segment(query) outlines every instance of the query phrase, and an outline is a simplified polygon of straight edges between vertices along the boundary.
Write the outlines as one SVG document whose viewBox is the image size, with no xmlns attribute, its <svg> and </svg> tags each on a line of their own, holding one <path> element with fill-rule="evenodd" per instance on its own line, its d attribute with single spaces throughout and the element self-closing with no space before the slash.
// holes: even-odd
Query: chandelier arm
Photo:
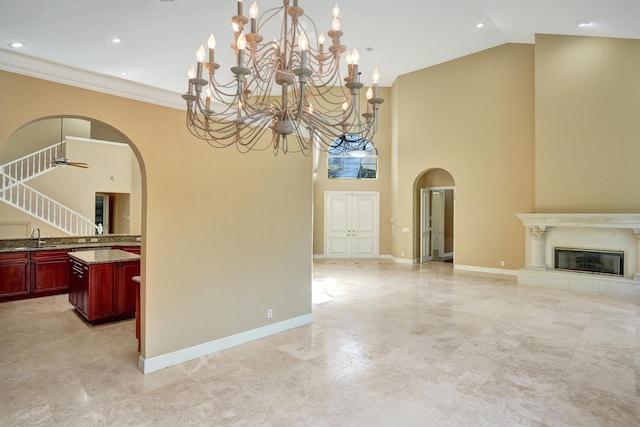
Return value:
<svg viewBox="0 0 640 427">
<path fill-rule="evenodd" d="M 374 74 L 374 93 L 367 102 L 366 113 L 360 115 L 360 85 L 357 62 L 351 62 L 347 55 L 349 76 L 343 80 L 341 70 L 341 58 L 346 47 L 340 44 L 341 31 L 335 14 L 331 30 L 327 33 L 332 41 L 325 52 L 324 43 L 308 43 L 318 32 L 317 26 L 298 5 L 298 0 L 282 0 L 282 6 L 269 9 L 256 20 L 257 10 L 251 12 L 251 20 L 242 15 L 242 8 L 238 7 L 238 15 L 231 19 L 237 27 L 232 46 L 236 53 L 236 62 L 231 70 L 236 76 L 228 82 L 219 82 L 216 70 L 220 66 L 213 61 L 215 42 L 209 44 L 209 60 L 204 64 L 204 54 L 198 53 L 197 74 L 189 79 L 189 90 L 183 97 L 187 103 L 187 127 L 192 134 L 213 147 L 227 147 L 234 144 L 241 153 L 272 148 L 275 154 L 301 152 L 308 156 L 314 147 L 328 151 L 336 140 L 348 140 L 351 146 L 374 135 L 378 126 L 378 111 L 383 99 L 377 97 L 377 70 Z M 263 42 L 263 34 L 277 16 L 281 16 L 280 35 L 273 41 Z M 208 80 L 201 80 L 205 66 L 208 71 Z M 249 21 L 251 32 L 245 35 L 243 30 Z"/>
<path fill-rule="evenodd" d="M 283 1 L 283 6 L 275 7 L 269 9 L 264 12 L 259 18 L 257 22 L 257 27 L 259 33 L 263 29 L 264 25 L 269 22 L 279 14 L 282 13 L 286 13 L 286 7 Z"/>
</svg>

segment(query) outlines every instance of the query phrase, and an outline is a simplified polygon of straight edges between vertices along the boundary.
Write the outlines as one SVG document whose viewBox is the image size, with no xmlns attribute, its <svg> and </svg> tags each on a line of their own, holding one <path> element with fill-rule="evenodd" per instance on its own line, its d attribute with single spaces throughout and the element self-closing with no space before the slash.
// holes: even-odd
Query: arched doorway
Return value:
<svg viewBox="0 0 640 427">
<path fill-rule="evenodd" d="M 454 216 L 455 182 L 451 174 L 444 169 L 434 168 L 426 171 L 417 177 L 414 186 L 416 205 L 415 213 L 416 223 L 414 228 L 417 234 L 414 240 L 417 244 L 418 262 L 436 261 L 453 262 L 454 258 Z"/>
<path fill-rule="evenodd" d="M 98 241 L 96 234 L 114 234 L 109 242 L 143 241 L 143 202 L 146 192 L 144 166 L 139 152 L 130 139 L 111 125 L 91 118 L 78 116 L 49 116 L 36 119 L 21 126 L 4 141 L 0 141 L 0 222 L 0 239 L 13 240 L 33 236 L 30 230 L 37 230 L 38 241 L 41 235 L 56 239 L 73 238 L 73 243 L 57 242 L 53 245 L 82 243 L 81 247 Z M 109 194 L 112 198 L 110 205 L 111 224 L 110 232 L 104 232 L 93 224 L 83 227 L 74 226 L 67 229 L 54 221 L 63 217 L 63 223 L 79 224 L 70 219 L 73 211 L 84 217 L 90 223 L 96 220 L 96 199 L 98 194 Z M 38 201 L 41 197 L 50 198 L 57 207 L 31 211 L 25 207 L 15 205 L 26 200 L 29 208 L 44 205 Z M 125 249 L 142 255 L 138 246 Z M 19 192 L 21 197 L 4 197 Z M 140 311 L 136 309 L 136 318 L 142 317 Z M 62 216 L 56 212 L 66 212 Z M 44 292 L 40 295 L 50 295 Z"/>
</svg>

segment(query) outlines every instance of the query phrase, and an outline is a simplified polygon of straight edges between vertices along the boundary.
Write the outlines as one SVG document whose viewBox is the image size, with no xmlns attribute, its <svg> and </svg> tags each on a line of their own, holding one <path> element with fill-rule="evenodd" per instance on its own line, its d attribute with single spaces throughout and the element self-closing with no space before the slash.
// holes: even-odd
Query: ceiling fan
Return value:
<svg viewBox="0 0 640 427">
<path fill-rule="evenodd" d="M 61 118 L 60 144 L 60 148 L 58 152 L 58 156 L 53 158 L 50 163 L 54 166 L 60 166 L 62 167 L 67 166 L 71 166 L 83 168 L 87 168 L 90 166 L 86 163 L 82 162 L 74 162 L 69 160 L 66 156 L 66 148 L 64 144 L 66 142 L 63 138 L 63 118 Z"/>
</svg>

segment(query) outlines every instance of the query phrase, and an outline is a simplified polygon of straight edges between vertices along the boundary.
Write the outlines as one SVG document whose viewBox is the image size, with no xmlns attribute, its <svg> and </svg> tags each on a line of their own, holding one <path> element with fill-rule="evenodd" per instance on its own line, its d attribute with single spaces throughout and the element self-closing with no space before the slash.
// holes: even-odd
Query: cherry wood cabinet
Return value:
<svg viewBox="0 0 640 427">
<path fill-rule="evenodd" d="M 0 253 L 0 301 L 15 299 L 29 295 L 31 289 L 30 284 L 30 256 L 29 252 L 11 252 L 9 253 Z"/>
<path fill-rule="evenodd" d="M 136 297 L 137 287 L 132 278 L 140 274 L 140 260 L 110 262 L 90 263 L 71 257 L 70 262 L 70 268 L 71 280 L 69 294 L 69 301 L 86 320 L 94 324 L 126 319 L 136 317 Z"/>
<path fill-rule="evenodd" d="M 132 262 L 122 263 L 119 268 L 118 275 L 118 302 L 119 314 L 127 316 L 128 319 L 136 316 L 136 295 L 139 291 L 139 285 L 133 281 L 133 277 L 140 276 L 140 261 L 136 262 Z"/>
<path fill-rule="evenodd" d="M 67 250 L 55 250 L 25 251 L 0 253 L 0 302 L 64 293 L 68 291 L 69 277 Z"/>
<path fill-rule="evenodd" d="M 94 247 L 87 247 L 71 245 L 65 245 L 66 249 L 58 248 L 34 248 L 26 250 L 0 251 L 0 302 L 53 295 L 72 291 L 73 284 L 80 276 L 73 276 L 73 269 L 69 267 L 70 263 L 68 253 L 79 249 L 92 251 L 99 250 Z M 130 289 L 126 287 L 117 292 L 117 303 L 125 308 L 126 313 L 135 313 L 135 308 L 131 309 L 135 300 Z M 115 249 L 119 249 L 136 255 L 140 255 L 140 245 L 123 242 L 124 244 L 112 246 Z M 77 294 L 71 300 L 82 301 Z"/>
<path fill-rule="evenodd" d="M 56 291 L 65 292 L 68 290 L 69 278 L 68 259 L 67 250 L 49 250 L 45 251 L 31 252 L 31 292 L 35 294 L 44 293 L 51 293 Z"/>
</svg>

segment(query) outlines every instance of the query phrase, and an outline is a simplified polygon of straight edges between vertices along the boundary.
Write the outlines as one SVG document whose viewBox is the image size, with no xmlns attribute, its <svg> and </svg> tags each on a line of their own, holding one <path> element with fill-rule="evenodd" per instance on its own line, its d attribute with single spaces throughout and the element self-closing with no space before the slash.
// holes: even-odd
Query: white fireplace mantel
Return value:
<svg viewBox="0 0 640 427">
<path fill-rule="evenodd" d="M 582 227 L 605 228 L 627 228 L 640 230 L 640 214 L 582 214 L 560 213 L 524 213 L 517 215 L 522 221 L 525 226 L 552 227 Z"/>
<path fill-rule="evenodd" d="M 527 229 L 526 266 L 518 272 L 518 283 L 568 289 L 633 296 L 640 296 L 640 214 L 521 213 L 517 215 Z M 617 277 L 599 274 L 561 271 L 554 269 L 554 250 L 557 247 L 584 249 L 624 251 L 624 277 Z"/>
</svg>

